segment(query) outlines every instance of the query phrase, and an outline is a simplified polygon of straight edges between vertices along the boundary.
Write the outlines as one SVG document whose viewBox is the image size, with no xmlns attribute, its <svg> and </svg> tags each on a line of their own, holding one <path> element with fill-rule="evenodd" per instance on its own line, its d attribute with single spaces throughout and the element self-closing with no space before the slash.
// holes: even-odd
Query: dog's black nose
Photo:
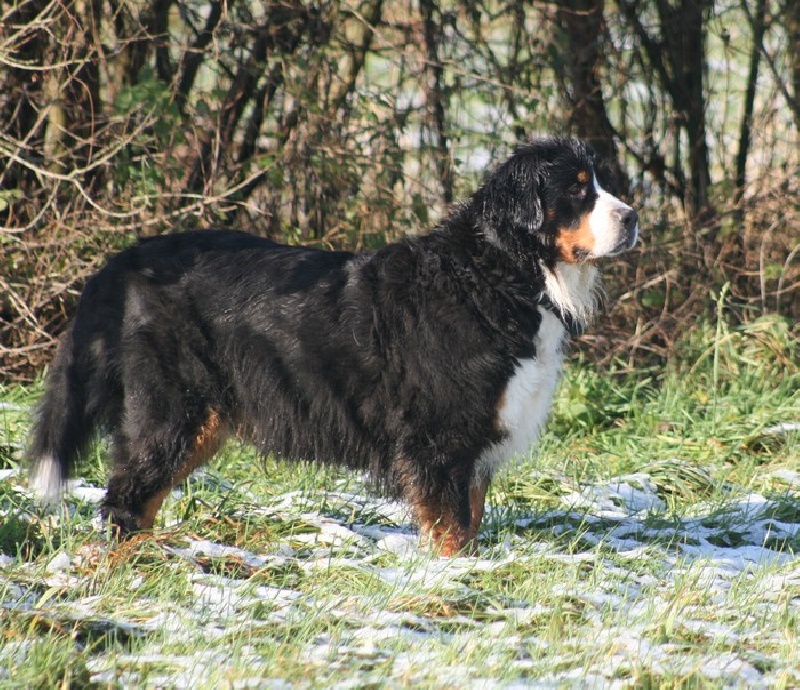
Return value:
<svg viewBox="0 0 800 690">
<path fill-rule="evenodd" d="M 626 232 L 629 236 L 634 233 L 638 225 L 638 213 L 633 209 L 627 209 L 622 216 L 622 223 Z"/>
<path fill-rule="evenodd" d="M 621 221 L 626 239 L 626 248 L 631 249 L 637 244 L 639 228 L 638 221 L 638 215 L 636 211 L 631 208 L 627 208 L 622 214 Z"/>
</svg>

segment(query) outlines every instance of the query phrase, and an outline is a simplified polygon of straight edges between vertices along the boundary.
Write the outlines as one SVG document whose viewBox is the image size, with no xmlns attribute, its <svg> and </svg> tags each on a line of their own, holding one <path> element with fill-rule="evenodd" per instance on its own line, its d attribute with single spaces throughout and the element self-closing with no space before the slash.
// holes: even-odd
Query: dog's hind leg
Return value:
<svg viewBox="0 0 800 690">
<path fill-rule="evenodd" d="M 215 453 L 224 441 L 228 426 L 210 386 L 211 372 L 181 344 L 191 340 L 186 333 L 168 332 L 154 328 L 143 328 L 129 334 L 126 340 L 121 377 L 123 390 L 121 415 L 114 431 L 114 464 L 103 506 L 103 516 L 110 520 L 120 536 L 152 527 L 156 514 L 169 491 Z"/>
<path fill-rule="evenodd" d="M 115 461 L 103 506 L 103 516 L 110 520 L 120 537 L 124 537 L 133 532 L 152 528 L 157 513 L 169 491 L 188 476 L 193 470 L 208 461 L 221 446 L 226 436 L 225 425 L 217 411 L 206 408 L 202 414 L 186 414 L 186 410 L 179 410 L 170 421 L 160 420 L 151 427 L 139 428 L 131 437 L 119 432 L 115 439 Z"/>
</svg>

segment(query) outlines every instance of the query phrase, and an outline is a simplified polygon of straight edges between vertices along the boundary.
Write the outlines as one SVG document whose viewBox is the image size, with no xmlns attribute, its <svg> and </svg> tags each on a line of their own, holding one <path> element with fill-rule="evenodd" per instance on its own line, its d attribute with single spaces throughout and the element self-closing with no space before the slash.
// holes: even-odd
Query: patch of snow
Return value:
<svg viewBox="0 0 800 690">
<path fill-rule="evenodd" d="M 45 567 L 45 571 L 48 573 L 54 574 L 69 570 L 71 563 L 70 557 L 65 551 L 60 551 L 57 555 L 50 560 Z"/>
<path fill-rule="evenodd" d="M 562 501 L 569 507 L 590 509 L 594 515 L 602 517 L 625 517 L 635 515 L 643 515 L 654 512 L 662 512 L 666 507 L 665 502 L 658 497 L 655 486 L 647 474 L 632 474 L 598 484 L 586 486 L 578 493 L 573 491 L 564 495 Z"/>
<path fill-rule="evenodd" d="M 380 550 L 394 554 L 404 559 L 420 555 L 418 535 L 391 532 L 386 534 L 376 543 L 376 547 Z"/>
<path fill-rule="evenodd" d="M 70 486 L 68 489 L 69 494 L 82 501 L 94 504 L 100 504 L 105 497 L 106 492 L 105 488 L 79 484 L 81 485 Z"/>
<path fill-rule="evenodd" d="M 800 471 L 783 468 L 774 470 L 769 475 L 783 482 L 784 482 L 790 486 L 800 488 Z"/>
<path fill-rule="evenodd" d="M 739 684 L 751 687 L 762 682 L 762 674 L 750 664 L 740 659 L 730 652 L 725 652 L 711 657 L 705 657 L 704 662 L 700 670 L 703 675 L 710 679 L 720 679 L 728 681 L 735 681 Z"/>
<path fill-rule="evenodd" d="M 189 540 L 189 544 L 187 548 L 163 547 L 167 551 L 191 561 L 195 560 L 196 556 L 207 556 L 213 558 L 218 558 L 233 557 L 239 560 L 246 565 L 252 567 L 259 567 L 264 566 L 268 559 L 266 557 L 257 555 L 249 551 L 235 547 L 220 544 L 207 540 Z"/>
<path fill-rule="evenodd" d="M 646 669 L 653 675 L 704 677 L 711 684 L 742 686 L 775 684 L 785 669 L 761 673 L 751 653 L 702 654 L 703 644 L 689 649 L 679 641 L 681 630 L 739 650 L 746 635 L 759 635 L 760 609 L 750 608 L 747 616 L 732 617 L 742 596 L 757 597 L 766 617 L 777 602 L 800 614 L 800 574 L 800 558 L 780 542 L 798 538 L 800 527 L 783 505 L 754 492 L 723 505 L 700 506 L 692 518 L 647 519 L 667 510 L 649 476 L 633 473 L 585 487 L 565 496 L 561 508 L 523 517 L 509 510 L 489 510 L 487 524 L 509 527 L 502 543 L 481 544 L 478 556 L 434 559 L 410 524 L 405 506 L 346 491 L 330 491 L 321 496 L 296 491 L 257 511 L 297 520 L 298 515 L 316 531 L 285 535 L 264 554 L 207 540 L 189 540 L 183 548 L 164 547 L 165 551 L 200 566 L 203 558 L 232 558 L 253 569 L 300 569 L 318 579 L 321 571 L 354 568 L 385 583 L 392 597 L 452 597 L 469 601 L 482 593 L 474 579 L 513 563 L 513 572 L 525 573 L 528 563 L 537 578 L 547 578 L 537 567 L 544 559 L 576 573 L 575 579 L 541 583 L 548 595 L 539 602 L 501 595 L 475 617 L 452 611 L 445 616 L 377 608 L 372 594 L 353 589 L 331 599 L 317 599 L 303 588 L 281 587 L 200 572 L 188 574 L 193 599 L 144 616 L 144 623 L 112 622 L 121 629 L 161 631 L 173 643 L 251 634 L 257 625 L 274 628 L 318 613 L 333 620 L 331 631 L 305 644 L 302 660 L 318 669 L 352 669 L 352 675 L 337 687 L 428 683 L 431 663 L 441 663 L 441 653 L 430 651 L 431 643 L 457 645 L 466 663 L 436 669 L 438 682 L 456 687 L 480 688 L 493 686 L 484 669 L 468 666 L 469 658 L 485 659 L 487 664 L 511 663 L 525 679 L 503 687 L 628 686 L 639 670 Z M 232 687 L 284 687 L 287 683 L 259 663 L 258 654 L 237 644 L 236 660 L 227 654 L 160 655 L 152 645 L 136 657 L 117 654 L 108 666 L 90 660 L 92 682 L 136 687 L 136 668 L 164 665 L 163 682 L 171 687 L 192 687 L 202 680 L 199 669 L 247 668 L 247 677 L 232 679 Z M 581 634 L 593 637 L 559 642 L 578 650 L 603 650 L 578 662 L 552 656 L 552 642 L 531 632 L 554 614 L 557 600 L 581 610 Z M 43 595 L 0 579 L 1 607 L 22 610 L 36 605 Z M 46 566 L 45 584 L 71 582 L 83 567 L 61 551 Z M 100 621 L 101 597 L 87 597 L 67 605 L 73 616 Z M 677 632 L 675 641 L 654 641 L 652 623 L 663 619 Z M 579 548 L 566 552 L 563 540 L 543 541 L 542 531 L 564 535 Z M 676 608 L 676 596 L 689 589 L 697 595 Z M 65 603 L 47 600 L 40 608 L 54 607 L 63 619 Z M 147 682 L 156 684 L 162 673 L 148 669 Z M 141 589 L 142 578 L 131 582 L 130 591 Z M 0 566 L 17 562 L 10 557 L 0 556 Z M 248 614 L 251 609 L 259 611 L 256 621 Z"/>
<path fill-rule="evenodd" d="M 766 435 L 781 435 L 789 432 L 800 431 L 800 422 L 783 422 L 764 429 L 762 433 Z"/>
</svg>

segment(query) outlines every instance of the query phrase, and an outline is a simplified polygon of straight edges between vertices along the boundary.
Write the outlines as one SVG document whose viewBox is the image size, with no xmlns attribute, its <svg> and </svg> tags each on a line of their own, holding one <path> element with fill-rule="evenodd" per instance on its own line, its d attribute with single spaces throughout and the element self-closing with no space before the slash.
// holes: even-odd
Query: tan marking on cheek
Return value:
<svg viewBox="0 0 800 690">
<path fill-rule="evenodd" d="M 578 263 L 581 259 L 581 254 L 591 254 L 594 250 L 594 237 L 589 222 L 589 215 L 587 214 L 582 217 L 578 226 L 574 228 L 561 228 L 557 231 L 555 243 L 561 259 L 568 263 Z"/>
</svg>

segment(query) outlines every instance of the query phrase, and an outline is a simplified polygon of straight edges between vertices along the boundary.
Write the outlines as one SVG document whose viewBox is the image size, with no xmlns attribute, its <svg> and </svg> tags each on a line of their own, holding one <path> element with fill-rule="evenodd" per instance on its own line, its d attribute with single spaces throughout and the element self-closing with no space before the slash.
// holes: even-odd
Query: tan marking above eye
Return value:
<svg viewBox="0 0 800 690">
<path fill-rule="evenodd" d="M 586 170 L 582 170 L 578 172 L 577 177 L 578 182 L 583 183 L 584 183 L 588 182 L 589 176 L 588 172 Z"/>
</svg>

